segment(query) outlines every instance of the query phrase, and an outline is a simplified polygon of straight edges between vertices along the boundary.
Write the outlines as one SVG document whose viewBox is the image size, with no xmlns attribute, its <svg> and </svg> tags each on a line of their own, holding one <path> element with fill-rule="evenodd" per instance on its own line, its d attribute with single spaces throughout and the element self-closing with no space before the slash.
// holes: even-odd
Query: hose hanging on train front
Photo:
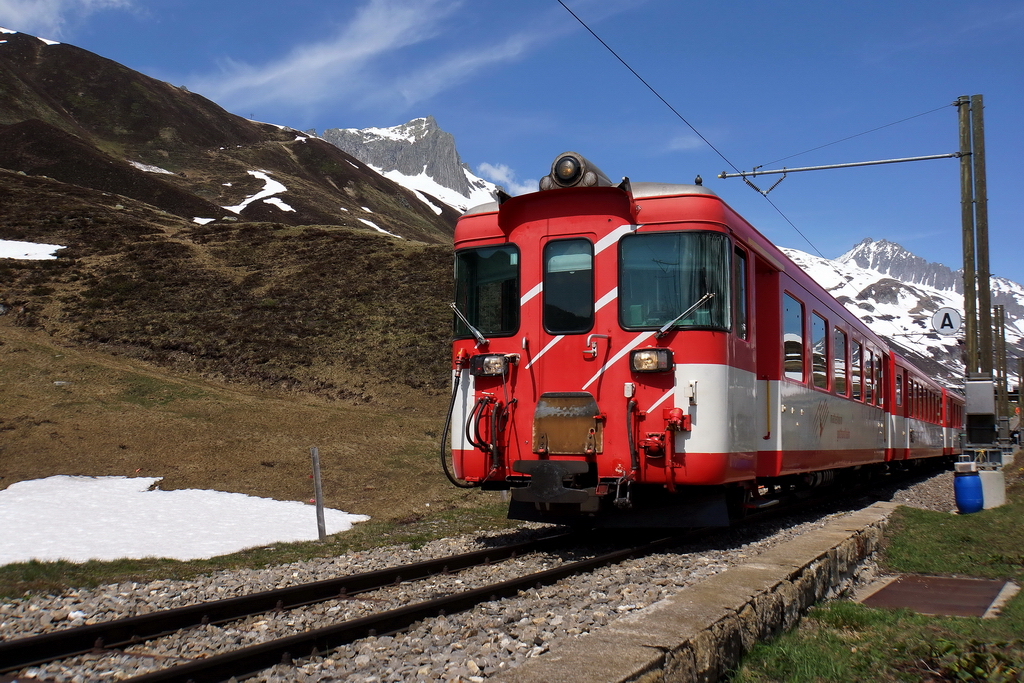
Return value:
<svg viewBox="0 0 1024 683">
<path fill-rule="evenodd" d="M 461 362 L 457 362 L 456 367 L 456 371 L 452 395 L 441 437 L 440 450 L 441 465 L 445 475 L 454 486 L 461 488 L 474 488 L 479 486 L 480 483 L 460 481 L 452 474 L 448 466 L 446 453 L 448 436 L 455 404 L 457 398 L 461 372 Z"/>
</svg>

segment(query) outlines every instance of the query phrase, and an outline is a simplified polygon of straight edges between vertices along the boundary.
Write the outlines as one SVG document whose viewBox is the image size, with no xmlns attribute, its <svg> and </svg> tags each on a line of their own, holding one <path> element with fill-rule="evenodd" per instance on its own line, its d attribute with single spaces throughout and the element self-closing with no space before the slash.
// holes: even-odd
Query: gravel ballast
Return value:
<svg viewBox="0 0 1024 683">
<path fill-rule="evenodd" d="M 470 611 L 424 621 L 397 635 L 367 638 L 323 656 L 296 661 L 294 666 L 278 666 L 250 680 L 362 681 L 368 683 L 391 681 L 480 681 L 557 646 L 562 640 L 582 637 L 624 615 L 631 614 L 798 535 L 822 526 L 826 520 L 846 513 L 819 511 L 724 531 L 709 540 L 605 567 L 509 598 L 485 603 Z M 550 531 L 541 525 L 530 525 L 514 532 L 485 532 L 433 541 L 420 548 L 388 547 L 256 570 L 225 571 L 187 581 L 156 581 L 146 584 L 114 584 L 90 590 L 70 590 L 59 596 L 34 596 L 0 603 L 0 634 L 6 640 L 143 613 L 463 553 Z M 558 553 L 542 553 L 276 614 L 266 614 L 221 626 L 205 626 L 130 648 L 132 654 L 95 653 L 22 671 L 20 678 L 75 682 L 120 680 L 200 656 L 207 656 L 443 595 L 550 568 L 605 549 L 574 548 Z M 953 474 L 946 472 L 894 491 L 890 500 L 903 505 L 946 512 L 954 510 Z"/>
</svg>

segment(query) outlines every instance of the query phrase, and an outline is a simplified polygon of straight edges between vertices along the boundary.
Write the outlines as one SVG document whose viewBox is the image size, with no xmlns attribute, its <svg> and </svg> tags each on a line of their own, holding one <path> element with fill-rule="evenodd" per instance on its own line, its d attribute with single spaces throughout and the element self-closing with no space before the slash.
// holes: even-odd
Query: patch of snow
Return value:
<svg viewBox="0 0 1024 683">
<path fill-rule="evenodd" d="M 369 213 L 374 213 L 370 208 L 363 206 L 362 209 L 363 210 Z"/>
<path fill-rule="evenodd" d="M 9 29 L 2 27 L 0 27 L 0 34 L 17 34 L 18 32 L 14 30 Z"/>
<path fill-rule="evenodd" d="M 264 203 L 271 204 L 286 212 L 295 212 L 295 209 L 283 201 L 279 198 L 275 197 L 271 197 L 263 200 Z"/>
<path fill-rule="evenodd" d="M 383 128 L 345 129 L 346 131 L 360 134 L 366 139 L 381 138 L 398 141 L 403 141 L 413 143 L 419 138 L 415 135 L 405 131 L 409 129 L 407 123 L 402 126 Z M 419 121 L 424 119 L 417 119 L 413 121 Z"/>
<path fill-rule="evenodd" d="M 159 167 L 129 160 L 128 163 L 139 170 L 152 173 L 156 173 L 174 175 L 174 173 Z"/>
<path fill-rule="evenodd" d="M 42 38 L 38 38 L 40 41 L 49 46 L 56 45 L 61 44 L 57 41 L 50 40 Z"/>
<path fill-rule="evenodd" d="M 422 202 L 426 204 L 433 210 L 436 215 L 440 215 L 442 213 L 443 209 L 432 202 L 424 195 L 417 190 L 411 190 Z"/>
<path fill-rule="evenodd" d="M 421 173 L 414 176 L 409 176 L 396 171 L 383 172 L 381 168 L 371 166 L 371 168 L 390 180 L 410 190 L 425 193 L 435 197 L 452 207 L 463 212 L 473 206 L 477 206 L 494 200 L 491 191 L 485 187 L 481 186 L 481 180 L 464 169 L 472 189 L 468 197 L 440 184 L 426 173 L 426 166 Z"/>
<path fill-rule="evenodd" d="M 263 190 L 247 198 L 237 205 L 221 207 L 234 213 L 239 214 L 252 202 L 260 200 L 264 200 L 277 194 L 288 191 L 282 183 L 272 179 L 265 171 L 248 171 L 249 174 L 265 182 Z"/>
<path fill-rule="evenodd" d="M 0 258 L 5 258 L 25 260 L 48 260 L 57 258 L 55 251 L 65 248 L 65 245 L 58 245 L 7 240 L 0 240 Z"/>
<path fill-rule="evenodd" d="M 385 230 L 381 228 L 372 222 L 365 219 L 359 218 L 360 221 L 380 232 L 397 238 L 402 239 L 401 236 L 395 234 Z"/>
<path fill-rule="evenodd" d="M 16 562 L 69 560 L 75 562 L 129 558 L 164 557 L 182 560 L 203 559 L 273 543 L 318 539 L 315 507 L 303 503 L 254 497 L 236 493 L 192 489 L 171 491 L 153 490 L 160 477 L 89 477 L 58 475 L 42 479 L 16 482 L 0 492 L 0 528 L 18 531 L 0 535 L 0 565 Z M 349 530 L 354 522 L 367 521 L 368 517 L 325 508 L 324 515 L 327 534 Z"/>
<path fill-rule="evenodd" d="M 339 206 L 340 210 L 347 212 L 350 210 L 344 207 L 340 207 Z"/>
<path fill-rule="evenodd" d="M 208 218 L 194 217 L 193 222 L 201 225 L 205 225 L 216 220 L 215 218 Z"/>
</svg>

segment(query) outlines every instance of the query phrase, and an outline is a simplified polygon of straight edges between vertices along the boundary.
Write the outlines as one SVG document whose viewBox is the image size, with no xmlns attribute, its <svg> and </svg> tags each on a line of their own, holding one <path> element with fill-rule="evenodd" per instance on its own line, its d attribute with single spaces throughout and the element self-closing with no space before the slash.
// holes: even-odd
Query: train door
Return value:
<svg viewBox="0 0 1024 683">
<path fill-rule="evenodd" d="M 540 281 L 535 295 L 539 302 L 539 315 L 525 317 L 523 330 L 530 347 L 525 370 L 534 388 L 534 415 L 522 417 L 532 420 L 521 437 L 530 441 L 535 458 L 584 459 L 590 463 L 599 463 L 597 456 L 606 451 L 604 422 L 601 417 L 608 384 L 598 371 L 609 361 L 613 345 L 622 343 L 621 332 L 616 334 L 614 297 L 615 293 L 615 249 L 599 243 L 594 232 L 567 233 L 543 237 L 540 241 Z M 591 467 L 591 474 L 599 477 L 608 475 Z M 628 455 L 619 465 L 628 466 Z"/>
<path fill-rule="evenodd" d="M 758 477 L 777 476 L 781 470 L 781 402 L 780 398 L 782 350 L 780 271 L 761 257 L 755 255 L 752 294 L 753 327 L 756 376 L 756 403 L 758 451 L 756 473 Z"/>
<path fill-rule="evenodd" d="M 886 460 L 902 460 L 907 458 L 909 453 L 910 435 L 908 413 L 911 402 L 908 397 L 907 390 L 908 373 L 906 367 L 896 363 L 893 375 L 893 399 L 890 404 L 890 413 L 888 418 L 890 425 L 889 451 Z"/>
<path fill-rule="evenodd" d="M 758 394 L 761 386 L 756 370 L 756 343 L 757 327 L 750 322 L 754 293 L 750 287 L 754 265 L 747 250 L 738 245 L 733 247 L 732 258 L 731 291 L 732 333 L 729 337 L 729 400 L 733 434 L 731 440 L 733 450 L 747 453 L 751 460 L 755 459 L 761 440 L 755 434 L 755 426 L 763 414 L 763 410 L 758 410 Z"/>
</svg>

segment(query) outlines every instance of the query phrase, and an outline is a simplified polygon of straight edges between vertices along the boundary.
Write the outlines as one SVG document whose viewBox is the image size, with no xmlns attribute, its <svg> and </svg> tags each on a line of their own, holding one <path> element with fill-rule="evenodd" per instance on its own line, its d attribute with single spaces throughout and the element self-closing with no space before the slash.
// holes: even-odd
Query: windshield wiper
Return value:
<svg viewBox="0 0 1024 683">
<path fill-rule="evenodd" d="M 457 316 L 471 332 L 476 341 L 478 346 L 486 345 L 489 343 L 479 330 L 474 327 L 468 320 L 466 316 L 460 311 L 455 302 L 451 302 L 450 306 Z"/>
<path fill-rule="evenodd" d="M 714 296 L 714 292 L 709 292 L 678 316 L 661 327 L 656 334 L 656 339 L 659 339 L 666 334 L 669 329 L 681 319 L 688 315 Z"/>
</svg>

